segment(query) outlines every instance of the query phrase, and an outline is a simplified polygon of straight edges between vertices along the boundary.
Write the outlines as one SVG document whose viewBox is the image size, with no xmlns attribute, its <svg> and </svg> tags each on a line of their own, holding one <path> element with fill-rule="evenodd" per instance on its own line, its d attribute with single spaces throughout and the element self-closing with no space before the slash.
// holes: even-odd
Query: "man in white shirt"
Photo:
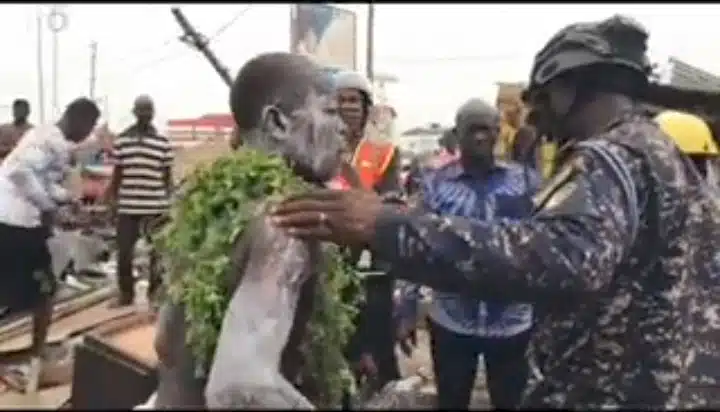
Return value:
<svg viewBox="0 0 720 412">
<path fill-rule="evenodd" d="M 73 151 L 76 144 L 84 140 L 92 130 L 99 116 L 99 109 L 93 101 L 85 98 L 79 98 L 70 103 L 57 123 L 40 126 L 29 130 L 0 166 L 0 259 L 3 263 L 4 274 L 0 279 L 0 304 L 11 310 L 33 310 L 33 334 L 32 351 L 35 356 L 39 356 L 46 338 L 52 309 L 52 297 L 55 287 L 55 281 L 51 269 L 51 260 L 47 242 L 53 215 L 59 206 L 74 201 L 71 193 L 61 185 L 69 170 Z"/>
</svg>

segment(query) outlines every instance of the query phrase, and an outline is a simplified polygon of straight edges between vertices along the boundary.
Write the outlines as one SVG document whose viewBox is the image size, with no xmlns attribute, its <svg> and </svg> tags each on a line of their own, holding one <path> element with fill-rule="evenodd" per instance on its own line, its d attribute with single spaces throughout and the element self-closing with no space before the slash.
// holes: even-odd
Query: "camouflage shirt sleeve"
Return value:
<svg viewBox="0 0 720 412">
<path fill-rule="evenodd" d="M 570 159 L 563 168 L 535 197 L 537 208 L 532 219 L 517 221 L 499 220 L 488 222 L 427 214 L 413 215 L 388 207 L 378 220 L 372 249 L 385 260 L 407 268 L 397 274 L 411 281 L 427 285 L 435 289 L 486 298 L 498 298 L 532 302 L 554 297 L 601 290 L 609 283 L 616 267 L 631 242 L 630 205 L 621 188 L 619 177 L 600 160 L 582 152 Z"/>
</svg>

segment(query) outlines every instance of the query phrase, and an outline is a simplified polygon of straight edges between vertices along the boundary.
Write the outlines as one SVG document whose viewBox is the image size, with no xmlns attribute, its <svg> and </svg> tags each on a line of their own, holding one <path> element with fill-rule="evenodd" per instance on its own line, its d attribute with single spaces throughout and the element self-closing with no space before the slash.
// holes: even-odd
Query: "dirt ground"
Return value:
<svg viewBox="0 0 720 412">
<path fill-rule="evenodd" d="M 175 159 L 173 167 L 173 173 L 176 180 L 178 180 L 185 176 L 195 168 L 203 164 L 210 162 L 220 156 L 230 152 L 229 143 L 224 140 L 208 142 L 194 147 L 184 148 L 179 148 L 175 149 Z"/>
</svg>

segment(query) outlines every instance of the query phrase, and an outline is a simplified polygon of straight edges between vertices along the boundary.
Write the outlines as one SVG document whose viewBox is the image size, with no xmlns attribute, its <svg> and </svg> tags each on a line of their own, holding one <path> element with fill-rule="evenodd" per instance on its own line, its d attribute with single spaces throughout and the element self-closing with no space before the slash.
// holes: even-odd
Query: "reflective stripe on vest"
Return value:
<svg viewBox="0 0 720 412">
<path fill-rule="evenodd" d="M 362 185 L 366 189 L 373 189 L 378 182 L 383 178 L 384 174 L 391 162 L 395 152 L 395 148 L 392 144 L 371 142 L 366 139 L 362 139 L 358 144 L 353 157 L 352 164 L 358 174 L 359 179 Z"/>
</svg>

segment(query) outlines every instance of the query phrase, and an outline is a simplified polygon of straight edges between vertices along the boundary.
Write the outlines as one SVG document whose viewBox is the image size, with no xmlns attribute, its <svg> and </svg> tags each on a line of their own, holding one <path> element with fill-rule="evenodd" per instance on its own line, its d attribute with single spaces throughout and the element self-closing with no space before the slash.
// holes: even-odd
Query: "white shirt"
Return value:
<svg viewBox="0 0 720 412">
<path fill-rule="evenodd" d="M 8 225 L 32 228 L 42 225 L 40 217 L 43 211 L 53 211 L 62 202 L 69 200 L 71 193 L 60 185 L 70 170 L 71 154 L 74 144 L 66 139 L 60 129 L 54 125 L 46 125 L 30 129 L 18 143 L 14 150 L 7 156 L 0 166 L 0 222 Z"/>
</svg>

